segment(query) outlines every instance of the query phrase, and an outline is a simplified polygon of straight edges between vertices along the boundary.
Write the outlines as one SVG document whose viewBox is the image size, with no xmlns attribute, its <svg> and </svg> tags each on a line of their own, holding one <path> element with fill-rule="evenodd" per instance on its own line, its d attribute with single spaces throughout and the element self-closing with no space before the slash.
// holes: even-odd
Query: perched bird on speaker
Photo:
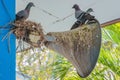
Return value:
<svg viewBox="0 0 120 80">
<path fill-rule="evenodd" d="M 86 12 L 81 10 L 79 6 L 76 4 L 71 8 L 75 9 L 75 17 L 77 20 L 74 25 L 73 25 L 71 29 L 74 29 L 80 26 L 81 25 L 85 24 L 86 21 L 90 19 L 91 19 L 91 17 L 90 13 L 94 11 L 93 10 L 92 8 L 89 8 Z"/>
<path fill-rule="evenodd" d="M 32 3 L 34 2 L 29 2 L 25 9 L 20 11 L 16 14 L 16 20 L 26 20 L 29 16 L 30 11 L 31 7 L 32 7 L 36 6 Z"/>
<path fill-rule="evenodd" d="M 78 19 L 79 19 L 83 12 L 84 13 L 84 11 L 82 11 L 78 5 L 76 4 L 71 8 L 75 9 L 75 18 Z"/>
</svg>

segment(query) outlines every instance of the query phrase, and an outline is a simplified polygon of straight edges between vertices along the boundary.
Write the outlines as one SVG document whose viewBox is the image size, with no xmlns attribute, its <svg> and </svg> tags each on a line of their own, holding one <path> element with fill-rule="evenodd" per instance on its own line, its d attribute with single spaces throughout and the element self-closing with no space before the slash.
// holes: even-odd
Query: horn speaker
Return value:
<svg viewBox="0 0 120 80">
<path fill-rule="evenodd" d="M 57 52 L 67 58 L 73 65 L 76 69 L 78 74 L 79 74 L 79 76 L 84 78 L 88 76 L 94 68 L 95 66 L 99 55 L 101 43 L 101 30 L 100 25 L 98 21 L 95 21 L 95 22 L 81 26 L 75 29 L 69 31 L 61 32 L 51 32 L 46 35 L 45 38 L 47 41 L 48 42 L 44 45 L 46 46 L 50 49 L 51 49 Z"/>
</svg>

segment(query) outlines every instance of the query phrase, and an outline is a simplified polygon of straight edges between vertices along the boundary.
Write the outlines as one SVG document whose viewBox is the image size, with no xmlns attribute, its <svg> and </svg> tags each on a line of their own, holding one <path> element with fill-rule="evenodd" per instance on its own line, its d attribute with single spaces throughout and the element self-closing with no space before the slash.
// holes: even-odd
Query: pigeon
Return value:
<svg viewBox="0 0 120 80">
<path fill-rule="evenodd" d="M 93 16 L 91 17 L 90 13 L 94 11 L 93 10 L 92 8 L 87 9 L 87 11 L 86 12 L 81 10 L 79 6 L 76 4 L 71 8 L 75 9 L 75 17 L 77 20 L 73 25 L 71 29 L 71 30 L 76 28 L 80 26 L 81 25 L 85 24 L 86 21 L 92 18 L 93 18 Z"/>
<path fill-rule="evenodd" d="M 34 2 L 29 2 L 25 9 L 20 11 L 16 14 L 16 21 L 19 20 L 25 20 L 29 17 L 29 13 L 31 8 L 32 7 L 36 6 L 32 3 Z"/>
<path fill-rule="evenodd" d="M 79 18 L 82 14 L 83 13 L 85 12 L 83 11 L 82 11 L 78 5 L 76 4 L 71 8 L 75 9 L 75 18 L 78 19 L 79 19 Z"/>
</svg>

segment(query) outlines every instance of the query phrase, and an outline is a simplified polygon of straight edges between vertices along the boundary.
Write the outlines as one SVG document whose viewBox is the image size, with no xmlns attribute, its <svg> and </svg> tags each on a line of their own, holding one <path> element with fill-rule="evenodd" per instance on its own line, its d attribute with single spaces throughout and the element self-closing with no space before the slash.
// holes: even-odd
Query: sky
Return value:
<svg viewBox="0 0 120 80">
<path fill-rule="evenodd" d="M 119 3 L 120 5 L 120 0 L 16 0 L 16 12 L 17 12 L 25 8 L 28 2 L 32 2 L 34 3 L 36 7 L 32 7 L 30 13 L 30 17 L 28 19 L 32 21 L 34 21 L 38 23 L 42 23 L 40 24 L 42 25 L 44 30 L 47 34 L 49 32 L 53 32 L 64 31 L 69 30 L 76 20 L 74 16 L 74 14 L 63 21 L 58 22 L 56 23 L 52 23 L 55 22 L 57 20 L 61 19 L 75 12 L 74 11 L 72 8 L 72 7 L 74 4 L 78 4 L 83 11 L 86 11 L 86 9 L 91 8 L 93 8 L 94 12 L 94 13 L 91 14 L 93 15 L 101 22 L 99 23 L 103 23 L 120 17 L 120 12 L 119 7 L 120 7 Z M 55 17 L 52 16 L 42 11 L 43 10 L 44 10 L 54 15 Z M 58 17 L 60 18 L 55 18 Z"/>
</svg>

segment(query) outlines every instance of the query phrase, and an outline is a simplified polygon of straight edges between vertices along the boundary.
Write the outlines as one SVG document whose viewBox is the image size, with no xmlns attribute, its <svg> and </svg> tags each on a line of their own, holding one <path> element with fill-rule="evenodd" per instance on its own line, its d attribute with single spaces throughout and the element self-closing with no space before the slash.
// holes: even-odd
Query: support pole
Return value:
<svg viewBox="0 0 120 80">
<path fill-rule="evenodd" d="M 12 34 L 8 37 L 2 41 L 3 37 L 10 31 L 9 29 L 5 30 L 7 29 L 2 29 L 0 28 L 0 80 L 16 80 L 15 70 L 16 66 L 15 68 L 16 64 L 16 57 L 15 53 L 16 53 L 15 39 L 16 39 L 14 35 Z M 10 22 L 10 21 L 14 21 L 15 17 L 15 0 L 0 0 L 0 27 L 4 27 L 4 25 Z M 5 27 L 10 27 L 11 26 L 7 26 Z"/>
</svg>

